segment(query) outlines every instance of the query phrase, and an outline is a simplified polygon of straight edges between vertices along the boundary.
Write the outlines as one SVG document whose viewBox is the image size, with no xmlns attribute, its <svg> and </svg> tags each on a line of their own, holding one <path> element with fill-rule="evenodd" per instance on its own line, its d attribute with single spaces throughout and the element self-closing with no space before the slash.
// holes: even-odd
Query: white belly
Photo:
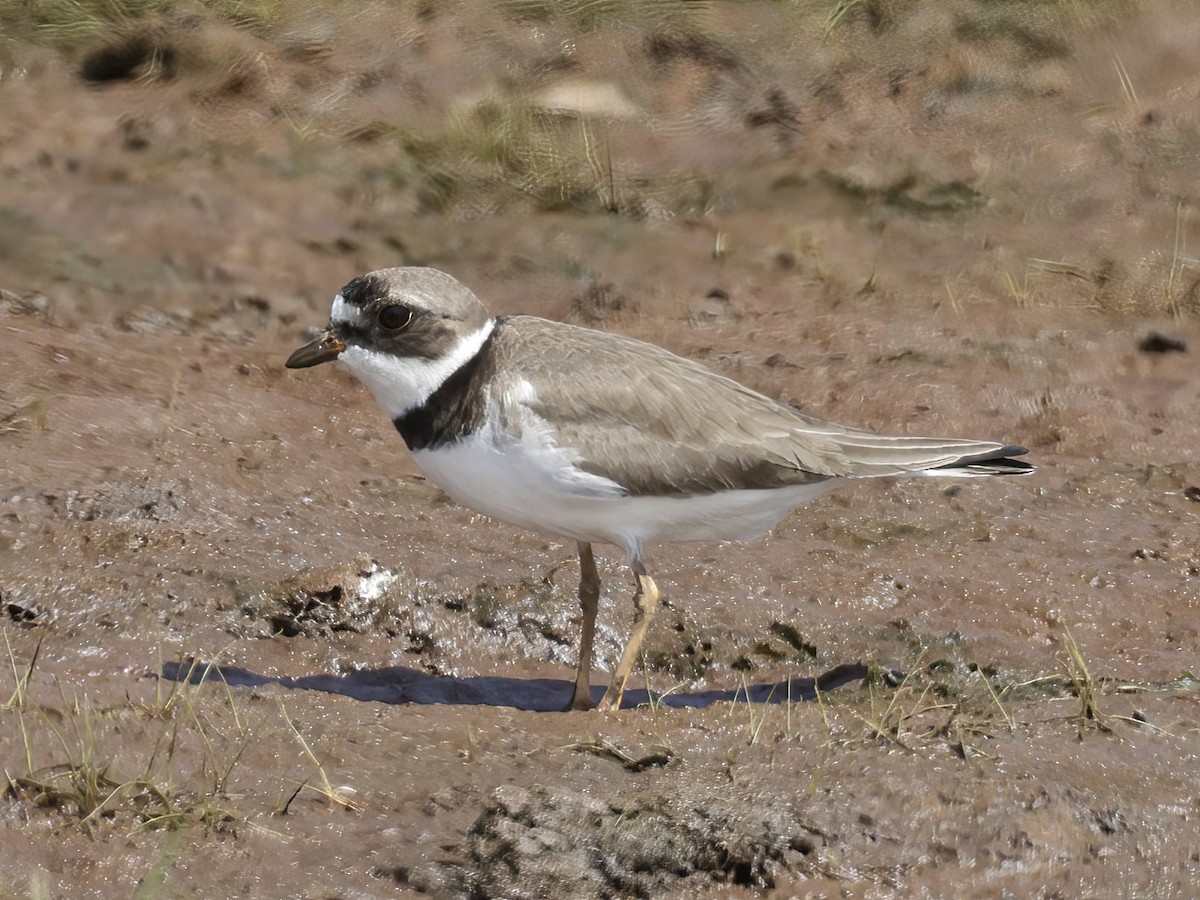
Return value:
<svg viewBox="0 0 1200 900">
<path fill-rule="evenodd" d="M 659 542 L 748 540 L 766 533 L 794 508 L 822 494 L 834 485 L 836 478 L 813 484 L 770 489 L 740 490 L 685 497 L 622 496 L 618 485 L 606 479 L 583 472 L 571 465 L 562 451 L 520 443 L 507 443 L 503 449 L 477 435 L 452 445 L 414 453 L 414 459 L 431 480 L 457 501 L 470 508 L 511 523 L 581 541 L 614 543 L 632 559 L 640 558 L 642 545 Z"/>
</svg>

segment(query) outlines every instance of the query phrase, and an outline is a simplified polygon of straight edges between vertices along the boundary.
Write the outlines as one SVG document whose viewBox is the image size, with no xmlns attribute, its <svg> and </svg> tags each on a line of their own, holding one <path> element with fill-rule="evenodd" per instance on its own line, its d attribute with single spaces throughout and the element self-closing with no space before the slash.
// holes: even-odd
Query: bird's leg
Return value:
<svg viewBox="0 0 1200 900">
<path fill-rule="evenodd" d="M 579 660 L 573 695 L 567 709 L 574 710 L 589 710 L 594 706 L 590 692 L 590 673 L 600 589 L 600 581 L 591 545 L 584 542 L 577 542 L 580 562 L 580 575 L 579 596 L 582 613 L 582 623 L 579 650 Z"/>
<path fill-rule="evenodd" d="M 626 682 L 638 658 L 643 641 L 656 612 L 659 599 L 659 591 L 653 579 L 648 576 L 640 560 L 634 560 L 632 564 L 637 583 L 637 590 L 634 597 L 635 611 L 634 625 L 619 664 L 613 674 L 611 683 L 596 708 L 607 711 L 619 709 Z"/>
</svg>

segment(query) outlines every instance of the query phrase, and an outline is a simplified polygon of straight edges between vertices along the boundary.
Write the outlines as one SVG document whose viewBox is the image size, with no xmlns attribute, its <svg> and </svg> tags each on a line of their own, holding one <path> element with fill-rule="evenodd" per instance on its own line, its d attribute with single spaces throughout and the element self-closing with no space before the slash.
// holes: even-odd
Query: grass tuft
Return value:
<svg viewBox="0 0 1200 900">
<path fill-rule="evenodd" d="M 1110 731 L 1107 721 L 1107 717 L 1100 709 L 1099 700 L 1100 688 L 1090 669 L 1082 650 L 1068 627 L 1064 626 L 1064 647 L 1066 655 L 1062 662 L 1070 689 L 1078 699 L 1080 706 L 1074 720 L 1081 726 L 1092 726 L 1104 731 Z"/>
<path fill-rule="evenodd" d="M 346 786 L 334 787 L 328 777 L 324 767 L 303 735 L 289 716 L 282 702 L 278 706 L 280 714 L 306 756 L 316 768 L 320 781 L 320 787 L 314 789 L 329 802 L 351 811 L 358 811 L 360 807 L 348 796 L 356 792 L 353 788 Z M 308 782 L 302 782 L 280 813 L 286 814 L 288 806 L 302 790 L 308 787 Z"/>
<path fill-rule="evenodd" d="M 165 10 L 174 5 L 172 0 L 42 0 L 42 2 L 25 4 L 25 14 L 51 43 L 62 48 L 76 47 L 97 37 L 111 34 L 118 28 L 131 22 Z"/>
<path fill-rule="evenodd" d="M 234 766 L 255 734 L 246 725 L 228 689 L 216 709 L 185 681 L 164 696 L 157 690 L 153 702 L 128 702 L 115 707 L 101 706 L 84 694 L 67 698 L 58 687 L 58 706 L 31 701 L 31 687 L 41 649 L 40 641 L 27 665 L 20 665 L 6 633 L 5 643 L 14 685 L 7 702 L 0 707 L 0 716 L 15 715 L 23 751 L 23 771 L 4 770 L 3 794 L 34 809 L 50 810 L 90 835 L 122 823 L 131 823 L 133 831 L 198 827 L 221 832 L 244 820 L 231 807 L 229 784 Z M 146 741 L 130 741 L 127 730 L 150 725 Z M 220 717 L 231 718 L 235 726 L 228 732 L 216 723 Z M 188 765 L 181 777 L 179 770 L 186 757 Z"/>
</svg>

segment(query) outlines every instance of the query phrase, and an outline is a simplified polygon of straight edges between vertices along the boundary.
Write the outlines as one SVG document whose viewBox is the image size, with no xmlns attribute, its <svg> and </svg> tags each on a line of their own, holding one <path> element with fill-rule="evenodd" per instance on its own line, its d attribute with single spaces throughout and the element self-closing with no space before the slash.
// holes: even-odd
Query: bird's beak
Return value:
<svg viewBox="0 0 1200 900">
<path fill-rule="evenodd" d="M 296 350 L 288 358 L 285 365 L 289 368 L 301 368 L 310 367 L 336 359 L 347 346 L 327 328 L 320 336 Z"/>
</svg>

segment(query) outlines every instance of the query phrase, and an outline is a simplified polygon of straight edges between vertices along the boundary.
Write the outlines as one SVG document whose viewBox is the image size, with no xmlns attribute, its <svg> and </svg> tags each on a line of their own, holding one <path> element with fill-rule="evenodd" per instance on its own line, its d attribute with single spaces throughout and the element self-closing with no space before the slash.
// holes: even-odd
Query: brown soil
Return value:
<svg viewBox="0 0 1200 900">
<path fill-rule="evenodd" d="M 943 2 L 822 5 L 734 4 L 379 4 L 220 18 L 221 4 L 185 7 L 83 33 L 7 18 L 0 39 L 0 608 L 8 677 L 0 708 L 0 894 L 37 897 L 138 896 L 741 896 L 1193 896 L 1200 879 L 1200 685 L 1193 676 L 1200 644 L 1200 264 L 1192 250 L 1200 153 L 1200 21 L 1188 4 L 1149 3 L 1093 15 L 1081 4 Z M 470 514 L 423 481 L 371 397 L 343 373 L 281 366 L 351 276 L 396 263 L 438 265 L 474 288 L 493 309 L 573 320 L 655 341 L 821 416 L 878 430 L 1004 439 L 1030 446 L 1036 477 L 953 483 L 870 483 L 826 497 L 751 545 L 654 547 L 650 564 L 668 598 L 622 712 L 564 714 L 578 626 L 573 545 Z M 605 587 L 597 652 L 602 670 L 614 665 L 631 616 L 631 581 L 613 548 L 600 548 Z"/>
</svg>

